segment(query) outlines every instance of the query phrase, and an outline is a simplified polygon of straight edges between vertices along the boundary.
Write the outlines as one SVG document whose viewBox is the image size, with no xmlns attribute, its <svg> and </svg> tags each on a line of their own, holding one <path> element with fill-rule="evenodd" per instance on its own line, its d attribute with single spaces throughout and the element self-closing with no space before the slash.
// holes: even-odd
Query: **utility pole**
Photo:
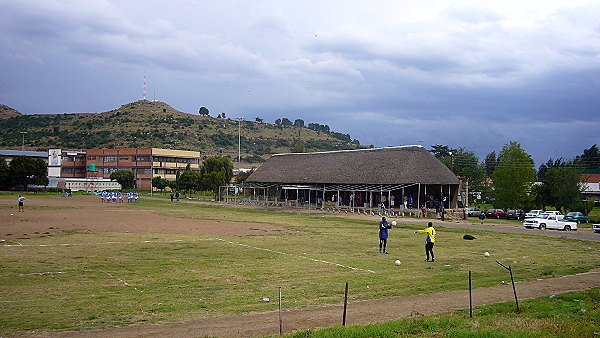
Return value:
<svg viewBox="0 0 600 338">
<path fill-rule="evenodd" d="M 26 133 L 27 135 L 27 132 L 23 131 L 19 133 L 23 134 L 22 135 L 22 151 L 24 151 L 24 138 Z"/>
</svg>

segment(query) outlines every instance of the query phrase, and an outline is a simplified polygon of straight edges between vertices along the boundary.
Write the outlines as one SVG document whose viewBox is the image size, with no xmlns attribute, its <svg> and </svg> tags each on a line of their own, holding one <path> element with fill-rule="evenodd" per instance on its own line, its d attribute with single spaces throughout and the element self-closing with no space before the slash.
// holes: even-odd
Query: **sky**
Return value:
<svg viewBox="0 0 600 338">
<path fill-rule="evenodd" d="M 551 158 L 572 158 L 600 141 L 600 1 L 574 0 L 433 1 L 275 0 L 240 1 L 146 0 L 0 0 L 0 102 L 25 113 L 103 112 L 142 98 L 144 73 L 147 79 L 147 98 L 161 100 L 182 111 L 195 114 L 204 105 L 215 116 L 220 113 L 253 121 L 257 116 L 268 122 L 284 117 L 329 125 L 332 129 L 377 147 L 420 144 L 427 148 L 435 144 L 463 147 L 482 157 L 494 150 L 498 153 L 507 142 L 518 141 L 539 165 Z"/>
</svg>

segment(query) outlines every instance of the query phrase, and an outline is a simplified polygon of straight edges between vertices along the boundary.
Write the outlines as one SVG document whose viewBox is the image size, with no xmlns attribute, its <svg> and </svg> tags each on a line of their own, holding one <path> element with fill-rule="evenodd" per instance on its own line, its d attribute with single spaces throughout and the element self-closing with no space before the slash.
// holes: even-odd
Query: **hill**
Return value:
<svg viewBox="0 0 600 338">
<path fill-rule="evenodd" d="M 20 131 L 28 131 L 25 140 L 25 148 L 32 150 L 46 150 L 50 148 L 72 149 L 150 147 L 190 150 L 199 150 L 206 156 L 221 154 L 237 158 L 238 136 L 238 120 L 196 115 L 179 111 L 164 102 L 154 101 L 137 101 L 123 105 L 117 109 L 101 113 L 67 114 L 17 114 L 0 121 L 0 148 L 12 148 L 20 146 L 22 141 Z M 243 163 L 260 163 L 272 153 L 289 152 L 297 141 L 301 140 L 307 152 L 345 149 L 354 149 L 361 147 L 356 140 L 352 141 L 349 135 L 333 132 L 316 131 L 303 127 L 287 126 L 249 121 L 241 121 L 241 148 Z"/>
<path fill-rule="evenodd" d="M 7 119 L 23 115 L 18 111 L 8 106 L 1 104 L 0 105 L 0 120 L 3 119 Z"/>
</svg>

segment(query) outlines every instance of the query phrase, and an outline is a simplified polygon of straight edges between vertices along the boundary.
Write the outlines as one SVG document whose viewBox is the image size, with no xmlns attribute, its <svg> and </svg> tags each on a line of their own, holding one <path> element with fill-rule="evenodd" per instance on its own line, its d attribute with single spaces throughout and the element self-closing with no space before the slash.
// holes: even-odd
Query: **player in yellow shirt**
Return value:
<svg viewBox="0 0 600 338">
<path fill-rule="evenodd" d="M 430 262 L 430 258 L 429 257 L 431 253 L 431 262 L 434 262 L 435 260 L 433 251 L 433 247 L 435 242 L 435 236 L 436 232 L 433 226 L 432 222 L 429 222 L 427 228 L 423 230 L 415 231 L 415 233 L 426 233 L 427 235 L 425 248 L 426 254 L 426 261 Z"/>
</svg>

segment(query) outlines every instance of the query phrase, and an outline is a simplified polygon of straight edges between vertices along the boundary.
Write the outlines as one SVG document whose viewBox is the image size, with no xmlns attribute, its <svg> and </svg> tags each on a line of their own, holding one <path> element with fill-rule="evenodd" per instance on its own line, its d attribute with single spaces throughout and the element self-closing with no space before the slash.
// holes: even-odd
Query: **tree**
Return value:
<svg viewBox="0 0 600 338">
<path fill-rule="evenodd" d="M 275 122 L 276 125 L 280 126 L 282 121 L 281 119 L 276 119 Z"/>
<path fill-rule="evenodd" d="M 304 143 L 301 141 L 297 141 L 294 145 L 290 150 L 291 153 L 304 153 L 305 151 Z"/>
<path fill-rule="evenodd" d="M 43 159 L 36 158 L 32 158 L 24 156 L 17 156 L 11 161 L 9 166 L 10 180 L 9 185 L 15 186 L 19 186 L 26 189 L 28 185 L 41 185 L 45 186 L 49 183 L 47 175 L 47 166 Z"/>
<path fill-rule="evenodd" d="M 486 156 L 484 160 L 484 168 L 488 177 L 492 177 L 494 171 L 498 162 L 496 157 L 496 153 L 497 152 L 493 151 L 486 155 Z"/>
<path fill-rule="evenodd" d="M 209 110 L 206 107 L 202 106 L 204 107 L 200 107 L 199 111 L 199 115 L 206 116 L 210 115 L 210 114 Z"/>
<path fill-rule="evenodd" d="M 450 146 L 437 144 L 433 145 L 429 151 L 437 158 L 440 159 L 448 157 L 450 157 L 450 153 L 456 151 L 455 149 L 448 147 Z"/>
<path fill-rule="evenodd" d="M 110 174 L 109 179 L 115 181 L 117 181 L 122 187 L 122 189 L 133 189 L 135 186 L 135 177 L 132 171 L 126 170 L 118 170 Z"/>
<path fill-rule="evenodd" d="M 305 124 L 304 120 L 300 119 L 296 119 L 293 124 L 296 127 L 304 127 L 305 125 Z"/>
<path fill-rule="evenodd" d="M 545 180 L 546 174 L 549 169 L 554 168 L 569 166 L 573 164 L 568 161 L 566 161 L 561 158 L 560 158 L 555 161 L 551 159 L 549 159 L 547 163 L 541 165 L 538 170 L 537 175 L 538 180 L 543 181 Z"/>
<path fill-rule="evenodd" d="M 282 118 L 281 121 L 281 125 L 284 126 L 291 126 L 294 124 L 287 118 Z"/>
<path fill-rule="evenodd" d="M 558 210 L 564 211 L 563 210 L 571 207 L 581 200 L 581 194 L 583 190 L 583 186 L 580 182 L 580 176 L 578 170 L 572 167 L 556 167 L 548 170 L 545 176 L 545 180 L 542 185 L 543 187 L 543 201 L 549 205 L 553 205 Z"/>
<path fill-rule="evenodd" d="M 162 191 L 168 186 L 168 181 L 160 176 L 156 176 L 152 178 L 152 186 Z"/>
<path fill-rule="evenodd" d="M 531 156 L 524 151 L 519 143 L 515 142 L 511 142 L 505 145 L 500 153 L 498 163 L 493 173 L 495 196 L 496 201 L 495 206 L 501 208 L 510 209 L 525 208 L 530 206 L 533 202 L 534 197 L 529 194 L 535 180 L 535 169 Z"/>
<path fill-rule="evenodd" d="M 0 158 L 0 189 L 4 189 L 8 187 L 9 186 L 10 172 L 10 168 L 8 164 L 6 162 L 4 158 Z"/>
<path fill-rule="evenodd" d="M 239 183 L 244 182 L 253 172 L 254 174 L 255 169 L 252 169 L 252 170 L 240 172 L 236 177 L 236 182 Z"/>
<path fill-rule="evenodd" d="M 256 117 L 255 120 L 257 123 L 262 123 L 264 120 L 261 118 L 260 117 Z"/>
<path fill-rule="evenodd" d="M 199 183 L 200 181 L 200 174 L 196 171 L 188 168 L 184 170 L 178 178 L 177 184 L 180 189 L 187 193 L 188 192 L 190 193 L 190 197 L 192 192 L 198 190 L 200 187 Z"/>
<path fill-rule="evenodd" d="M 230 158 L 226 157 L 216 156 L 214 157 L 209 157 L 203 161 L 200 171 L 200 176 L 201 188 L 205 190 L 210 190 L 217 194 L 220 186 L 228 185 L 233 176 L 233 164 Z"/>
<path fill-rule="evenodd" d="M 600 169 L 600 151 L 597 145 L 595 144 L 588 149 L 585 149 L 582 155 L 576 156 L 573 162 L 578 168 L 585 169 Z"/>
</svg>

